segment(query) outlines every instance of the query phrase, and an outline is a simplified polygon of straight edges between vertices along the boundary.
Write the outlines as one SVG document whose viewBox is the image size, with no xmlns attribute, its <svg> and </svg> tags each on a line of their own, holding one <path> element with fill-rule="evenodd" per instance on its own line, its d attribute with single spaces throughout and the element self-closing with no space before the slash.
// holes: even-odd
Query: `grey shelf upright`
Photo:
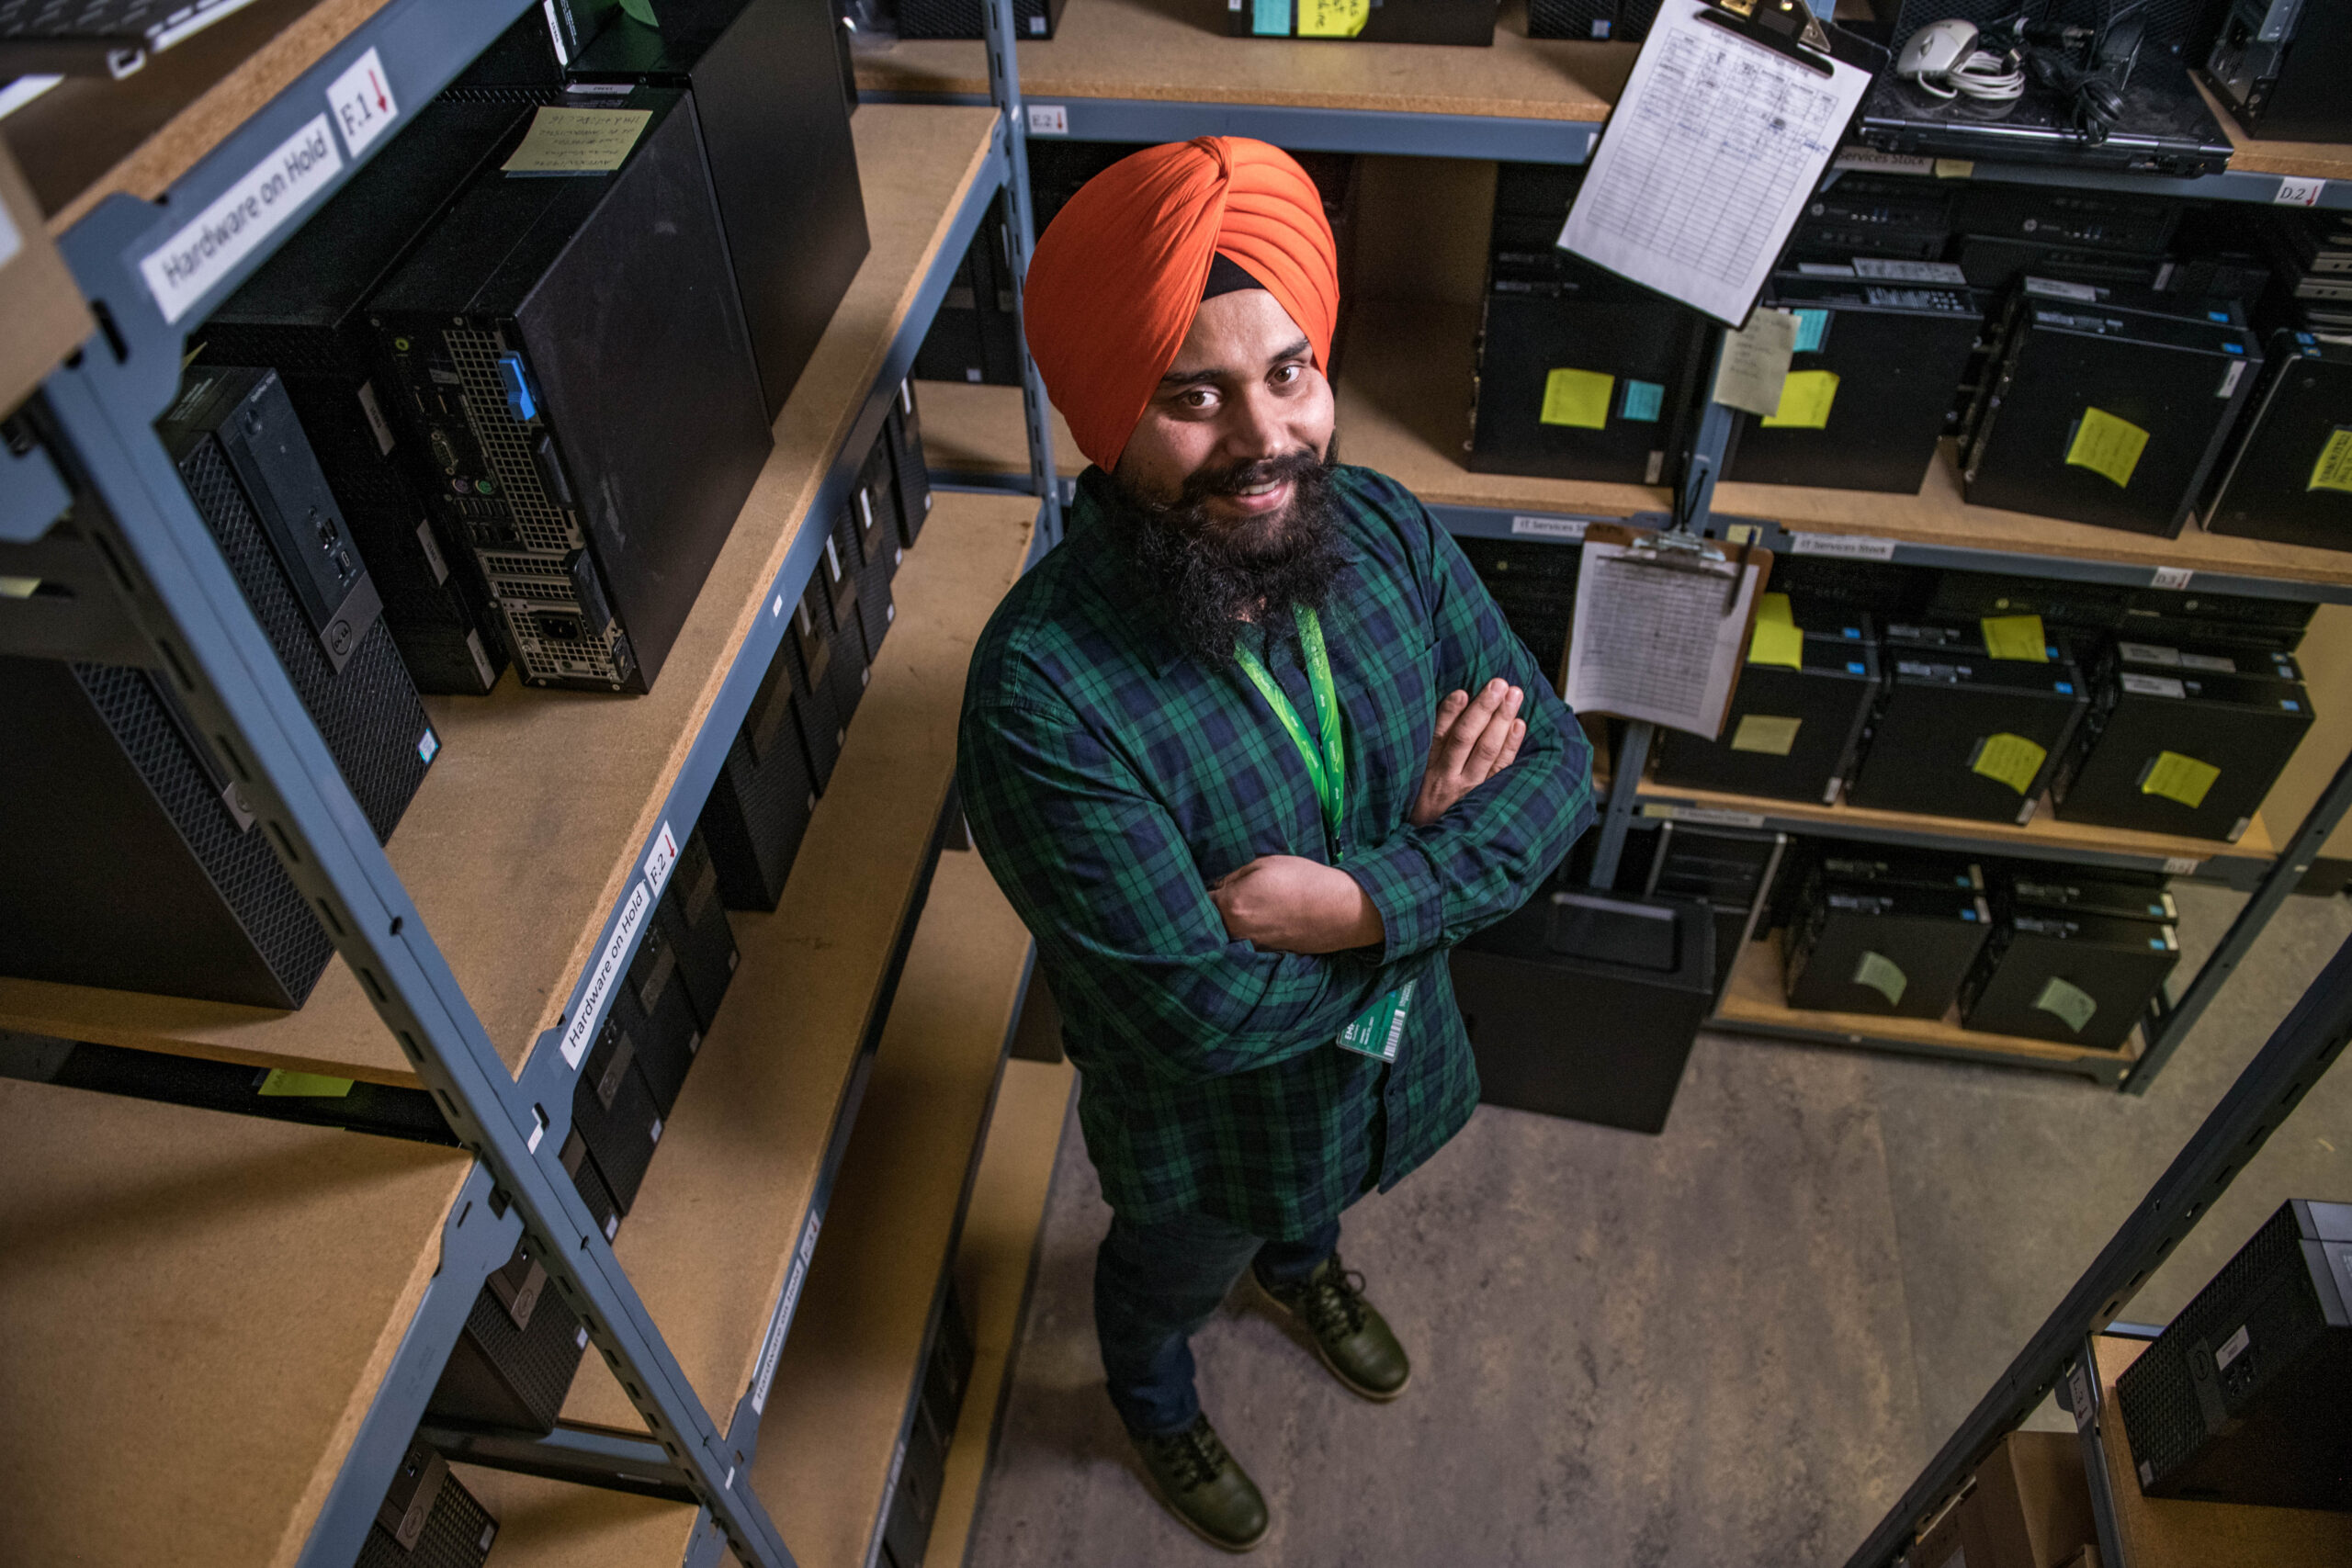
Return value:
<svg viewBox="0 0 2352 1568">
<path fill-rule="evenodd" d="M 527 0 L 393 0 L 362 20 L 193 163 L 154 203 L 111 194 L 60 237 L 60 248 L 102 327 L 82 352 L 47 378 L 36 399 L 43 443 L 0 463 L 0 541 L 38 539 L 67 508 L 110 563 L 116 589 L 165 676 L 229 764 L 277 852 L 459 1141 L 479 1156 L 443 1226 L 441 1265 L 411 1318 L 297 1559 L 306 1568 L 345 1568 L 356 1557 L 481 1285 L 523 1239 L 580 1316 L 652 1436 L 646 1441 L 560 1428 L 549 1438 L 478 1439 L 489 1463 L 698 1502 L 695 1560 L 729 1547 L 746 1563 L 788 1568 L 793 1554 L 743 1474 L 758 1428 L 749 1390 L 723 1427 L 706 1410 L 559 1160 L 581 1055 L 560 1047 L 592 1031 L 667 867 L 651 863 L 658 830 L 635 855 L 645 868 L 606 914 L 595 961 L 572 980 L 564 1027 L 539 1037 L 517 1077 L 504 1063 L 355 802 L 153 432 L 179 383 L 183 330 L 243 280 L 400 127 L 401 109 L 426 102 L 527 8 Z M 998 118 L 985 168 L 954 212 L 843 443 L 832 453 L 808 514 L 826 518 L 842 505 L 962 254 L 1000 188 L 1011 193 L 1021 261 L 1030 234 L 1017 81 L 1008 50 L 993 80 Z M 699 728 L 658 816 L 663 825 L 695 821 L 785 632 L 781 614 L 757 618 Z M 1032 368 L 1028 429 L 1043 540 L 1059 536 L 1043 397 Z M 821 552 L 825 527 L 801 527 L 768 589 L 778 605 L 797 601 Z M 361 66 L 380 72 L 390 123 L 336 116 L 338 84 Z M 802 1235 L 812 1239 L 852 1121 L 857 1077 L 837 1118 Z M 991 38 L 1012 37 L 1010 0 L 989 0 L 982 10 Z M 793 1291 L 767 1304 L 771 1348 L 788 1329 Z M 209 253 L 171 273 L 164 241 L 175 235 Z M 273 179 L 292 152 L 304 166 Z"/>
</svg>

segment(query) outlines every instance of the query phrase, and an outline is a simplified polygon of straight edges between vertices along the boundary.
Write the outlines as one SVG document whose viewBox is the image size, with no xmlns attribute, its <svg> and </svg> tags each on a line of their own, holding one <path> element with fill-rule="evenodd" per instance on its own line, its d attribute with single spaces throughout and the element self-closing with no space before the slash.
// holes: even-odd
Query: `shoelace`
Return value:
<svg viewBox="0 0 2352 1568">
<path fill-rule="evenodd" d="M 1362 1273 L 1334 1268 L 1318 1280 L 1303 1286 L 1297 1306 L 1317 1338 L 1325 1340 L 1350 1336 L 1361 1331 L 1365 1323 L 1365 1310 L 1362 1294 L 1366 1280 Z"/>
<path fill-rule="evenodd" d="M 1155 1439 L 1170 1461 L 1174 1483 L 1179 1491 L 1186 1492 L 1218 1479 L 1227 1461 L 1220 1440 L 1203 1418 L 1187 1430 Z"/>
</svg>

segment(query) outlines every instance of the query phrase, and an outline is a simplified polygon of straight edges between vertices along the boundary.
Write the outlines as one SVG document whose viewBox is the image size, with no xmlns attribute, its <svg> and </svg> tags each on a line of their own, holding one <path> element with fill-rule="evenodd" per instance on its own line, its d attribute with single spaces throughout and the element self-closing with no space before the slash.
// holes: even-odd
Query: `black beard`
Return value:
<svg viewBox="0 0 2352 1568">
<path fill-rule="evenodd" d="M 1255 627 L 1261 644 L 1289 634 L 1289 617 L 1269 613 L 1299 604 L 1321 612 L 1342 561 L 1341 536 L 1331 495 L 1331 460 L 1301 452 L 1255 462 L 1194 471 L 1172 502 L 1145 498 L 1114 479 L 1114 482 L 1132 516 L 1119 533 L 1131 562 L 1151 589 L 1174 637 L 1186 653 L 1213 667 L 1228 660 L 1244 628 Z M 1227 525 L 1210 516 L 1209 501 L 1255 485 L 1285 479 L 1294 484 L 1291 504 L 1276 517 Z"/>
</svg>

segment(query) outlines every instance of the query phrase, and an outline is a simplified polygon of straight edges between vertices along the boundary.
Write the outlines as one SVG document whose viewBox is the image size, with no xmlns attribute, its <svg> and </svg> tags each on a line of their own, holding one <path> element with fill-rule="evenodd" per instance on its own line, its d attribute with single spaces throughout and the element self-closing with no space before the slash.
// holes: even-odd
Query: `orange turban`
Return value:
<svg viewBox="0 0 2352 1568">
<path fill-rule="evenodd" d="M 1316 185 L 1292 157 L 1265 142 L 1237 137 L 1206 137 L 1145 149 L 1119 162 L 1080 187 L 1039 238 L 1027 276 L 1024 303 L 1027 339 L 1047 389 L 1089 460 L 1113 469 L 1191 327 L 1203 298 L 1214 255 L 1224 254 L 1261 284 L 1311 340 L 1319 365 L 1328 368 L 1339 299 L 1334 242 Z"/>
</svg>

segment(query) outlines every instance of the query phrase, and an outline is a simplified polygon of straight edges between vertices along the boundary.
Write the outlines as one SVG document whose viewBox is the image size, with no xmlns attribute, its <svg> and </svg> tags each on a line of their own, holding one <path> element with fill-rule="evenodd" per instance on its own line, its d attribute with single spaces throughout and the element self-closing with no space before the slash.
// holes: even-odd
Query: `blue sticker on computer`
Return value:
<svg viewBox="0 0 2352 1568">
<path fill-rule="evenodd" d="M 1830 322 L 1830 312 L 1825 310 L 1814 309 L 1797 309 L 1792 311 L 1798 321 L 1794 353 L 1816 353 L 1822 349 Z"/>
<path fill-rule="evenodd" d="M 1289 36 L 1292 29 L 1292 0 L 1253 0 L 1252 33 L 1262 36 Z"/>
<path fill-rule="evenodd" d="M 1659 419 L 1665 389 L 1664 385 L 1628 378 L 1625 383 L 1620 417 L 1628 421 L 1654 423 Z"/>
</svg>

